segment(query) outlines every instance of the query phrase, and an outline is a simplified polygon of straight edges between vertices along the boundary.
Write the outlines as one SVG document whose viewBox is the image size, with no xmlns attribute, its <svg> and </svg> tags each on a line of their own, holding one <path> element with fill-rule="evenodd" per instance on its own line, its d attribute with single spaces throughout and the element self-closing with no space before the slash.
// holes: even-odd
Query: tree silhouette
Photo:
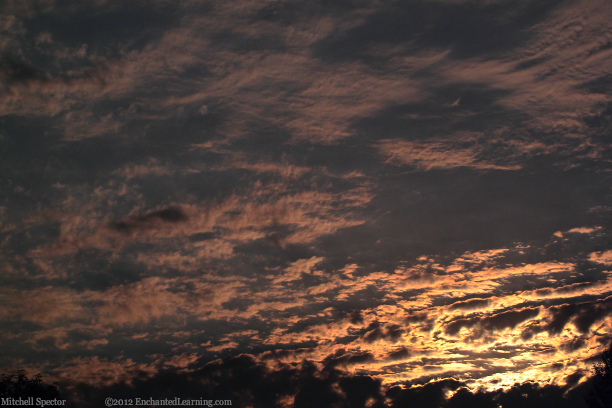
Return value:
<svg viewBox="0 0 612 408">
<path fill-rule="evenodd" d="M 607 408 L 612 407 L 612 343 L 602 356 L 602 362 L 595 364 L 593 368 L 594 374 L 592 389 L 590 391 L 585 397 L 587 404 L 590 408 Z"/>
<path fill-rule="evenodd" d="M 44 383 L 41 374 L 36 375 L 30 379 L 25 375 L 25 370 L 19 370 L 17 374 L 9 375 L 3 373 L 0 377 L 0 398 L 25 398 L 30 397 L 46 399 L 59 399 L 60 395 L 55 383 L 49 385 Z"/>
</svg>

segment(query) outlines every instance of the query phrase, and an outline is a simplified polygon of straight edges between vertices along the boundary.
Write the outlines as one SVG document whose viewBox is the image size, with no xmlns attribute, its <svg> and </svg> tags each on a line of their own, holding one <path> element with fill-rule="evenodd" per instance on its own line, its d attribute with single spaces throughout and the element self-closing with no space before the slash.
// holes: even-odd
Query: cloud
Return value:
<svg viewBox="0 0 612 408">
<path fill-rule="evenodd" d="M 397 360 L 403 360 L 409 357 L 410 357 L 410 353 L 408 349 L 404 347 L 402 347 L 397 350 L 391 352 L 387 355 L 387 359 L 392 361 Z"/>
<path fill-rule="evenodd" d="M 76 105 L 85 98 L 100 98 L 106 93 L 107 83 L 113 69 L 113 63 L 105 63 L 92 67 L 86 67 L 68 72 L 63 76 L 53 76 L 46 72 L 35 67 L 25 59 L 8 56 L 4 56 L 0 62 L 0 83 L 4 89 L 0 98 L 0 105 L 3 109 L 3 115 L 37 115 L 54 116 Z M 78 110 L 77 113 L 70 113 L 66 119 L 69 123 L 71 119 L 84 120 L 83 114 L 79 115 Z M 72 127 L 77 126 L 75 121 Z"/>
<path fill-rule="evenodd" d="M 237 157 L 238 155 L 234 153 L 225 165 L 217 168 L 219 170 L 228 170 L 241 169 L 251 171 L 263 175 L 271 173 L 287 179 L 298 179 L 313 171 L 311 167 L 298 166 L 287 163 L 259 162 L 252 162 L 248 160 L 248 156 L 241 159 Z"/>
<path fill-rule="evenodd" d="M 608 251 L 591 253 L 589 256 L 589 260 L 606 265 L 612 265 L 612 250 Z"/>
<path fill-rule="evenodd" d="M 155 367 L 148 365 L 135 363 L 129 359 L 125 360 L 118 358 L 111 360 L 95 356 L 90 358 L 78 357 L 73 359 L 56 371 L 55 374 L 59 376 L 60 380 L 74 384 L 78 381 L 80 383 L 99 387 L 110 386 L 119 382 L 125 382 L 129 383 L 136 378 L 146 378 L 152 376 L 156 371 Z"/>
<path fill-rule="evenodd" d="M 302 275 L 306 273 L 311 273 L 317 264 L 324 259 L 320 257 L 313 257 L 309 259 L 300 259 L 292 263 L 291 265 L 284 269 L 284 273 L 281 275 L 273 278 L 272 283 L 276 284 L 284 282 L 289 282 L 301 279 Z"/>
<path fill-rule="evenodd" d="M 8 320 L 21 319 L 39 324 L 53 324 L 53 322 L 62 319 L 71 319 L 77 317 L 85 311 L 82 308 L 75 304 L 73 294 L 69 290 L 54 290 L 42 288 L 30 291 L 19 291 L 8 289 L 3 290 L 1 294 L 5 305 L 0 315 L 1 320 Z"/>
<path fill-rule="evenodd" d="M 590 234 L 601 229 L 601 227 L 579 227 L 577 228 L 573 228 L 565 232 L 567 234 Z M 554 233 L 554 236 L 558 236 L 556 237 L 562 238 L 564 235 L 562 231 L 558 231 Z"/>
<path fill-rule="evenodd" d="M 129 233 L 134 230 L 154 228 L 159 224 L 168 223 L 175 223 L 186 222 L 189 218 L 185 212 L 179 207 L 172 206 L 162 209 L 148 212 L 141 215 L 135 215 L 126 220 L 113 222 L 109 224 L 109 228 L 122 233 Z"/>
<path fill-rule="evenodd" d="M 381 273 L 359 276 L 348 266 L 341 276 L 326 276 L 319 266 L 324 259 L 318 257 L 304 258 L 289 265 L 282 274 L 265 276 L 265 289 L 257 289 L 252 279 L 235 277 L 222 279 L 213 275 L 164 279 L 152 278 L 100 292 L 88 291 L 70 294 L 72 315 L 62 323 L 67 329 L 55 335 L 57 347 L 73 347 L 69 329 L 94 318 L 91 329 L 100 334 L 100 327 L 145 330 L 148 325 L 170 318 L 197 316 L 203 322 L 217 321 L 238 322 L 253 319 L 269 329 L 221 333 L 199 334 L 200 343 L 213 339 L 201 350 L 226 353 L 256 344 L 272 347 L 300 347 L 311 343 L 311 348 L 294 353 L 287 350 L 278 361 L 295 364 L 307 358 L 344 370 L 367 370 L 384 374 L 384 382 L 392 384 L 404 380 L 421 380 L 446 373 L 464 372 L 486 385 L 495 379 L 486 368 L 480 368 L 482 356 L 456 356 L 453 350 L 458 339 L 463 344 L 477 344 L 484 354 L 520 338 L 522 348 L 507 352 L 521 363 L 514 367 L 516 380 L 535 376 L 527 370 L 536 361 L 554 362 L 567 357 L 563 353 L 586 355 L 596 343 L 596 336 L 585 336 L 585 328 L 607 317 L 605 302 L 592 305 L 562 306 L 546 309 L 520 306 L 530 301 L 529 295 L 551 296 L 546 290 L 556 291 L 561 301 L 577 291 L 588 290 L 592 285 L 569 285 L 527 292 L 513 291 L 501 296 L 453 301 L 467 293 L 488 293 L 510 282 L 512 278 L 548 277 L 572 271 L 572 265 L 541 264 L 505 269 L 496 266 L 510 250 L 493 250 L 489 252 L 463 254 L 447 267 L 437 265 L 429 271 L 404 269 L 392 274 Z M 368 303 L 362 304 L 358 319 L 347 314 L 344 320 L 334 319 L 335 308 L 321 309 L 341 290 L 346 300 L 369 288 L 376 288 L 383 293 L 378 306 L 367 308 Z M 301 279 L 330 280 L 330 292 L 316 292 L 317 300 L 309 298 L 311 291 L 301 289 Z M 416 284 L 431 288 L 428 292 L 417 295 L 412 304 L 402 301 L 388 305 L 386 299 L 401 298 L 405 290 Z M 556 337 L 570 321 L 580 330 L 573 337 Z M 559 352 L 548 354 L 546 359 L 534 352 L 540 347 L 558 347 Z M 493 363 L 498 373 L 511 369 L 503 359 Z M 107 347 L 99 337 L 82 347 Z M 36 314 L 23 314 L 23 320 L 44 319 Z M 409 364 L 410 370 L 395 370 L 394 364 Z M 136 217 L 157 218 L 156 212 L 146 212 Z M 461 316 L 470 307 L 478 307 L 475 314 Z M 552 337 L 536 339 L 541 331 L 548 331 Z M 421 309 L 420 317 L 413 315 L 415 306 Z M 292 277 L 274 283 L 277 277 Z M 268 331 L 281 321 L 283 326 Z M 317 314 L 317 301 L 322 305 Z M 41 333 L 38 339 L 50 335 Z M 440 336 L 440 331 L 451 337 Z M 263 353 L 261 357 L 274 355 Z"/>
<path fill-rule="evenodd" d="M 539 309 L 535 308 L 533 309 L 526 309 L 515 311 L 510 311 L 501 313 L 482 319 L 481 323 L 486 330 L 494 330 L 499 331 L 508 328 L 514 328 L 519 324 L 529 319 L 536 317 L 539 313 Z"/>
<path fill-rule="evenodd" d="M 90 218 L 86 215 L 94 208 L 103 206 L 96 200 L 67 212 L 53 215 L 62 223 L 60 235 L 54 243 L 32 250 L 32 255 L 39 257 L 55 257 L 90 249 L 118 252 L 130 244 L 137 242 L 152 244 L 160 243 L 164 239 L 173 239 L 181 242 L 184 252 L 188 252 L 197 259 L 212 257 L 224 258 L 232 254 L 235 247 L 267 239 L 271 246 L 284 248 L 288 245 L 303 245 L 325 235 L 331 234 L 340 229 L 362 224 L 362 220 L 352 213 L 367 204 L 372 198 L 366 189 L 358 189 L 342 194 L 312 191 L 306 191 L 293 194 L 255 186 L 248 197 L 233 194 L 223 200 L 203 202 L 198 204 L 169 206 L 142 212 L 142 205 L 135 204 L 135 214 L 117 221 Z M 161 247 L 155 256 L 143 256 L 141 260 L 150 259 L 155 265 L 155 257 L 164 259 L 166 263 L 170 260 L 166 247 Z M 209 240 L 192 239 L 198 234 L 212 234 Z M 115 192 L 112 188 L 107 192 L 99 188 L 96 193 L 103 196 Z M 135 200 L 142 199 L 136 195 Z"/>
<path fill-rule="evenodd" d="M 404 333 L 404 329 L 401 329 L 399 325 L 393 325 L 384 330 L 378 327 L 364 334 L 363 339 L 366 343 L 373 343 L 379 340 L 384 339 L 392 343 L 394 343 L 401 339 L 401 337 Z"/>
<path fill-rule="evenodd" d="M 469 167 L 479 169 L 518 170 L 520 167 L 516 165 L 499 165 L 492 163 L 483 162 L 477 158 L 484 149 L 484 146 L 478 146 L 475 138 L 469 136 L 458 138 L 455 140 L 441 140 L 430 142 L 413 142 L 402 140 L 384 140 L 380 142 L 379 147 L 382 154 L 386 156 L 389 163 L 393 163 L 412 166 L 420 170 L 447 169 L 458 167 Z"/>
<path fill-rule="evenodd" d="M 22 84 L 30 82 L 39 82 L 44 83 L 49 80 L 45 73 L 37 69 L 26 62 L 17 60 L 14 58 L 9 56 L 4 58 L 0 63 L 0 79 L 7 87 L 16 84 Z"/>
<path fill-rule="evenodd" d="M 567 231 L 567 233 L 590 234 L 602 228 L 600 227 L 596 227 L 592 228 L 586 227 L 581 227 L 579 228 L 574 228 Z"/>
<path fill-rule="evenodd" d="M 138 164 L 128 165 L 123 168 L 114 171 L 113 173 L 128 181 L 137 178 L 143 178 L 153 176 L 160 177 L 174 174 L 175 170 L 171 166 L 162 164 L 157 160 L 152 158 L 145 164 Z"/>
<path fill-rule="evenodd" d="M 332 356 L 329 357 L 323 361 L 326 365 L 331 367 L 344 366 L 348 366 L 358 364 L 362 364 L 374 361 L 374 356 L 370 353 L 360 353 L 356 354 L 346 353 L 345 355 L 345 351 L 341 349 Z"/>
</svg>

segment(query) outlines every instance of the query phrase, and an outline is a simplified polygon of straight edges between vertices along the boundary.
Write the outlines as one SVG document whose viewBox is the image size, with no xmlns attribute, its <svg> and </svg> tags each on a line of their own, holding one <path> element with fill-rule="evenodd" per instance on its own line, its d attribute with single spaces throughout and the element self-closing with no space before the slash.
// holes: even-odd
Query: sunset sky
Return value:
<svg viewBox="0 0 612 408">
<path fill-rule="evenodd" d="M 492 408 L 583 407 L 592 367 L 612 339 L 612 7 L 610 0 L 234 0 L 4 0 L 0 2 L 0 372 L 42 373 L 79 407 L 104 407 L 104 397 L 231 399 L 234 407 L 280 408 L 373 407 Z"/>
</svg>

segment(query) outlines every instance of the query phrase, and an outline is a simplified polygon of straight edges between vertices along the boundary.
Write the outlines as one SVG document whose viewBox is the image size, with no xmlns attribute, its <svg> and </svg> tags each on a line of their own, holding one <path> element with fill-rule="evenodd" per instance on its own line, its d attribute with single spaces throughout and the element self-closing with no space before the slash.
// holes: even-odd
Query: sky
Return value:
<svg viewBox="0 0 612 408">
<path fill-rule="evenodd" d="M 606 0 L 307 0 L 130 0 L 4 0 L 0 6 L 0 372 L 41 373 L 80 407 L 101 407 L 105 397 L 230 399 L 235 407 L 277 408 L 516 407 L 585 407 L 583 396 L 591 383 L 592 367 L 612 339 L 612 4 Z"/>
</svg>

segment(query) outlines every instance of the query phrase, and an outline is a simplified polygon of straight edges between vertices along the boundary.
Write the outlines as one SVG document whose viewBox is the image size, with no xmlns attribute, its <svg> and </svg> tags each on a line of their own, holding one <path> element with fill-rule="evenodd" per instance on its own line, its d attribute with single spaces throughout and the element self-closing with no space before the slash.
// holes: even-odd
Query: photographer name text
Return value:
<svg viewBox="0 0 612 408">
<path fill-rule="evenodd" d="M 0 398 L 1 405 L 16 406 L 38 406 L 42 407 L 49 406 L 62 406 L 66 404 L 66 400 L 56 399 L 43 399 L 39 397 L 35 399 L 32 396 L 27 398 Z"/>
</svg>

